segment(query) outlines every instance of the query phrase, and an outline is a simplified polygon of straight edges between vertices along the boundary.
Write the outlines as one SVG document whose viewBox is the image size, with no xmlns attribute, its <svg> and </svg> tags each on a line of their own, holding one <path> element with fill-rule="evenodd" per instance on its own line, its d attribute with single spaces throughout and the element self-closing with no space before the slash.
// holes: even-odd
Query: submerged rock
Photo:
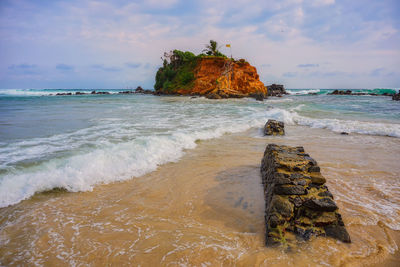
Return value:
<svg viewBox="0 0 400 267">
<path fill-rule="evenodd" d="M 205 97 L 209 99 L 221 99 L 222 97 L 218 94 L 214 93 L 210 93 L 205 96 Z"/>
<path fill-rule="evenodd" d="M 283 135 L 285 134 L 284 127 L 284 122 L 273 120 L 268 120 L 264 127 L 264 135 Z"/>
<path fill-rule="evenodd" d="M 252 93 L 254 94 L 250 94 L 249 96 L 254 98 L 259 101 L 262 101 L 266 98 L 264 93 Z"/>
<path fill-rule="evenodd" d="M 264 193 L 266 204 L 265 209 L 266 231 L 266 245 L 288 245 L 287 232 L 293 232 L 299 239 L 308 240 L 314 236 L 328 236 L 347 243 L 351 242 L 350 237 L 345 227 L 337 206 L 333 199 L 332 195 L 325 184 L 326 180 L 321 174 L 317 162 L 304 152 L 304 147 L 298 147 L 280 146 L 273 144 L 269 144 L 265 150 L 261 165 L 262 182 L 264 187 Z"/>
</svg>

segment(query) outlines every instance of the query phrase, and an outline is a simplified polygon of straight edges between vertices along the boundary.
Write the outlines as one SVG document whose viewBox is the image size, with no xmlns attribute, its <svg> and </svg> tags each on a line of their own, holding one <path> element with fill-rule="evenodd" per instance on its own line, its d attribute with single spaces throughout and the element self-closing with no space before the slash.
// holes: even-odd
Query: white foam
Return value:
<svg viewBox="0 0 400 267">
<path fill-rule="evenodd" d="M 219 137 L 226 133 L 231 133 L 244 131 L 252 127 L 261 127 L 263 120 L 253 119 L 247 122 L 239 123 L 225 123 L 207 130 L 202 130 L 191 132 L 178 131 L 167 135 L 142 136 L 130 141 L 116 144 L 105 142 L 94 150 L 65 158 L 52 159 L 33 167 L 19 171 L 12 171 L 3 176 L 0 182 L 0 207 L 15 204 L 31 196 L 37 192 L 48 190 L 58 187 L 63 187 L 72 192 L 83 191 L 91 191 L 96 184 L 115 182 L 141 176 L 156 169 L 159 165 L 176 161 L 183 156 L 185 149 L 192 149 L 196 147 L 196 140 L 202 140 Z M 22 150 L 21 156 L 15 151 L 14 161 L 24 160 L 23 153 L 29 153 L 24 157 L 29 158 L 39 156 L 52 147 L 41 144 L 35 144 L 33 140 L 32 146 Z M 58 140 L 71 138 L 71 135 L 63 135 L 50 138 Z M 101 135 L 106 134 L 102 130 Z M 67 146 L 74 142 L 68 142 Z M 53 152 L 58 148 L 53 148 Z"/>
<path fill-rule="evenodd" d="M 291 102 L 295 101 L 291 98 L 270 98 L 266 101 L 265 102 L 266 104 L 271 103 L 278 103 Z"/>
<path fill-rule="evenodd" d="M 0 91 L 0 95 L 15 96 L 44 96 L 55 95 L 59 93 L 70 93 L 74 94 L 77 92 L 84 92 L 90 95 L 91 90 L 81 89 L 80 91 L 79 89 L 75 90 L 61 90 L 41 89 L 43 90 L 37 89 L 1 89 Z M 118 94 L 119 91 L 114 90 L 96 90 L 99 92 L 107 92 L 111 94 Z M 122 88 L 120 91 L 123 91 Z"/>
<path fill-rule="evenodd" d="M 390 123 L 366 122 L 362 121 L 350 120 L 328 119 L 321 119 L 305 117 L 298 114 L 295 110 L 301 109 L 301 105 L 298 107 L 292 108 L 290 112 L 286 110 L 278 108 L 274 108 L 268 111 L 268 115 L 275 119 L 282 120 L 286 123 L 290 125 L 299 125 L 308 126 L 312 128 L 317 128 L 328 129 L 337 132 L 359 133 L 360 134 L 375 135 L 396 137 L 400 138 L 400 124 Z"/>
<path fill-rule="evenodd" d="M 320 91 L 320 89 L 313 89 L 297 90 L 292 90 L 288 89 L 286 90 L 288 94 L 293 95 L 303 95 L 311 93 L 319 93 Z"/>
</svg>

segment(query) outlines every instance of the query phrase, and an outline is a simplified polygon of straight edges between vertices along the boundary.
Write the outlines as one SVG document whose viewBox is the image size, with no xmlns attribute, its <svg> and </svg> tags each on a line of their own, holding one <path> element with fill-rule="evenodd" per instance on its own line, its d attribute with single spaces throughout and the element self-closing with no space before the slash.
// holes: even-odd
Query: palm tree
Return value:
<svg viewBox="0 0 400 267">
<path fill-rule="evenodd" d="M 210 55 L 217 56 L 221 54 L 218 50 L 218 43 L 216 41 L 212 40 L 210 40 L 210 44 L 206 45 L 206 49 L 203 50 L 204 53 L 205 51 L 207 55 Z"/>
</svg>

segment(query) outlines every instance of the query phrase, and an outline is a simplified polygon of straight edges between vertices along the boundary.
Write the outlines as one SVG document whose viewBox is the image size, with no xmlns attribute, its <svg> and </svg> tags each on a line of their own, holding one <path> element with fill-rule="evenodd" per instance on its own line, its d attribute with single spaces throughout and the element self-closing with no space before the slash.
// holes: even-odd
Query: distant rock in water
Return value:
<svg viewBox="0 0 400 267">
<path fill-rule="evenodd" d="M 327 95 L 345 95 L 362 96 L 366 95 L 375 96 L 379 96 L 379 94 L 375 93 L 361 92 L 354 92 L 354 93 L 350 90 L 335 90 Z M 382 94 L 381 95 L 384 96 L 390 96 L 394 95 L 386 92 Z"/>
<path fill-rule="evenodd" d="M 264 127 L 264 135 L 283 135 L 285 134 L 284 127 L 284 122 L 273 120 L 268 120 Z"/>
<path fill-rule="evenodd" d="M 155 95 L 197 95 L 204 96 L 210 99 L 231 98 L 253 97 L 260 100 L 267 96 L 267 90 L 263 83 L 259 80 L 259 76 L 255 67 L 250 65 L 247 61 L 243 59 L 237 60 L 229 58 L 218 52 L 218 56 L 208 55 L 201 54 L 197 56 L 190 52 L 184 52 L 175 50 L 170 53 L 166 53 L 163 66 L 156 73 Z"/>
<path fill-rule="evenodd" d="M 135 89 L 135 93 L 144 94 L 153 94 L 154 92 L 155 91 L 144 89 L 140 86 L 139 86 Z"/>
<path fill-rule="evenodd" d="M 400 101 L 400 92 L 396 94 L 395 93 L 392 97 L 392 100 Z"/>
<path fill-rule="evenodd" d="M 281 146 L 273 144 L 269 144 L 266 148 L 261 165 L 262 182 L 264 186 L 266 231 L 266 246 L 281 245 L 288 246 L 297 239 L 308 240 L 313 236 L 328 236 L 339 240 L 346 243 L 350 243 L 351 239 L 345 227 L 337 206 L 333 199 L 332 195 L 325 184 L 326 180 L 320 173 L 320 168 L 315 160 L 305 153 L 303 147 L 297 147 Z"/>
<path fill-rule="evenodd" d="M 347 91 L 341 90 L 335 90 L 331 93 L 328 93 L 328 95 L 351 95 L 352 93 L 352 91 L 350 90 L 345 90 Z"/>
<path fill-rule="evenodd" d="M 272 84 L 272 85 L 267 86 L 268 93 L 266 94 L 269 96 L 281 96 L 287 94 L 288 94 L 285 89 L 283 85 Z"/>
<path fill-rule="evenodd" d="M 56 96 L 63 96 L 72 95 L 72 93 L 57 93 Z"/>
</svg>

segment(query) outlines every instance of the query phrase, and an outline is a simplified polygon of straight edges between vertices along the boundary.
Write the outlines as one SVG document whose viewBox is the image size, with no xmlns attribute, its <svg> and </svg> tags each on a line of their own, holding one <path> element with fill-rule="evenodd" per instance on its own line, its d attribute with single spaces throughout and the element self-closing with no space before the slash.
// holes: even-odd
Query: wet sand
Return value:
<svg viewBox="0 0 400 267">
<path fill-rule="evenodd" d="M 128 181 L 98 186 L 91 192 L 37 194 L 33 198 L 0 210 L 0 265 L 10 266 L 23 265 L 65 266 L 69 265 L 112 266 L 174 266 L 178 265 L 199 266 L 287 266 L 400 266 L 399 248 L 400 240 L 400 168 L 397 159 L 400 154 L 400 139 L 395 138 L 352 134 L 345 136 L 325 130 L 298 126 L 288 126 L 286 137 L 261 137 L 258 128 L 243 133 L 226 135 L 221 138 L 199 142 L 196 148 L 188 151 L 180 161 L 163 165 L 153 172 Z M 327 179 L 327 185 L 334 196 L 352 240 L 352 244 L 345 244 L 329 238 L 320 237 L 301 243 L 291 251 L 285 251 L 280 248 L 264 248 L 264 201 L 259 171 L 260 163 L 265 147 L 269 143 L 302 146 L 320 164 L 322 173 Z"/>
</svg>

